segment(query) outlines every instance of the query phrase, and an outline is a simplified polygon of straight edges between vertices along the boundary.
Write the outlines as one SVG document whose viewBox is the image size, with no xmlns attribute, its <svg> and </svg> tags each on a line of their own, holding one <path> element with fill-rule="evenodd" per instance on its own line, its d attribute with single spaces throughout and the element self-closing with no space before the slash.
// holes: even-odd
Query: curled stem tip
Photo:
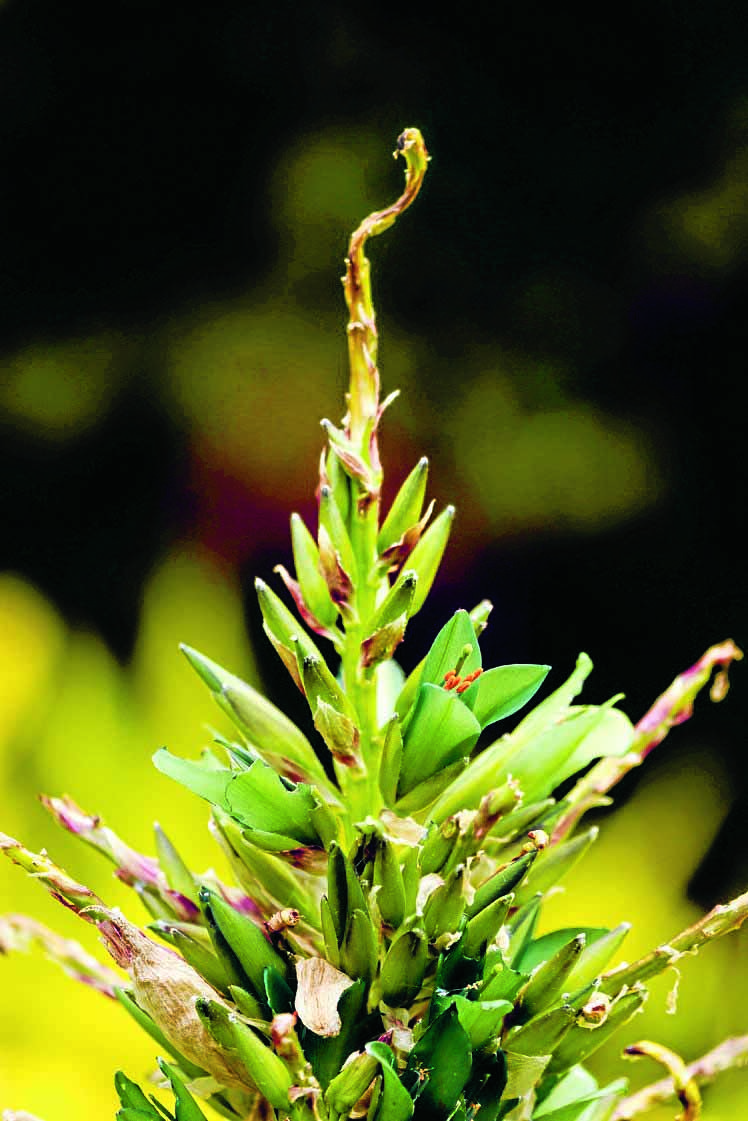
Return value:
<svg viewBox="0 0 748 1121">
<path fill-rule="evenodd" d="M 388 229 L 413 202 L 419 193 L 428 164 L 429 157 L 420 130 L 407 127 L 398 138 L 394 156 L 403 156 L 406 162 L 404 191 L 390 206 L 374 212 L 364 219 L 351 236 L 343 281 L 349 316 L 348 332 L 350 373 L 349 411 L 347 435 L 364 457 L 375 464 L 376 452 L 368 446 L 375 429 L 379 413 L 379 376 L 377 368 L 377 335 L 368 264 L 364 251 L 367 239 Z"/>
<path fill-rule="evenodd" d="M 646 1056 L 663 1065 L 668 1071 L 672 1080 L 674 1092 L 684 1109 L 675 1121 L 697 1121 L 701 1114 L 701 1095 L 695 1080 L 681 1057 L 671 1050 L 660 1044 L 645 1039 L 625 1048 L 624 1055 L 633 1058 Z"/>
</svg>

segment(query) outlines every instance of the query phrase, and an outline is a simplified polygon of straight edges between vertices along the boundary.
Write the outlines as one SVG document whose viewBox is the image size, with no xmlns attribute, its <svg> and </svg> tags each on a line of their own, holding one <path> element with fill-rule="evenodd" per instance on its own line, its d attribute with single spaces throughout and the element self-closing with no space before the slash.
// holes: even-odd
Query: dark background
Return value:
<svg viewBox="0 0 748 1121">
<path fill-rule="evenodd" d="M 745 476 L 743 394 L 747 346 L 744 300 L 748 259 L 748 81 L 743 10 L 735 4 L 663 3 L 579 12 L 550 4 L 371 12 L 348 7 L 224 2 L 194 8 L 167 3 L 108 4 L 93 15 L 88 6 L 11 0 L 0 7 L 0 349 L 9 357 L 33 341 L 59 340 L 107 328 L 125 339 L 148 339 L 170 316 L 248 291 L 284 262 L 288 247 L 273 221 L 273 179 L 284 153 L 321 129 L 378 136 L 383 162 L 404 125 L 421 127 L 434 160 L 419 205 L 376 253 L 377 304 L 397 331 L 412 333 L 435 358 L 417 384 L 441 433 L 433 441 L 449 451 L 453 387 L 475 375 L 460 358 L 469 348 L 499 346 L 563 366 L 566 390 L 645 433 L 661 478 L 655 502 L 584 526 L 564 516 L 486 523 L 459 483 L 459 450 L 434 476 L 440 498 L 451 498 L 447 470 L 453 471 L 465 528 L 434 597 L 433 615 L 413 622 L 415 649 L 465 596 L 493 598 L 499 623 L 486 634 L 487 660 L 537 660 L 569 668 L 579 648 L 593 654 L 598 697 L 623 689 L 635 720 L 677 673 L 724 637 L 747 642 L 743 547 Z M 287 556 L 285 495 L 274 506 L 249 476 L 239 477 L 203 446 L 159 391 L 160 349 L 139 344 L 126 352 L 112 401 L 96 420 L 65 438 L 49 439 L 0 411 L 0 566 L 32 579 L 74 623 L 95 627 L 124 661 L 131 650 L 143 583 L 161 550 L 183 538 L 201 541 L 246 579 L 248 623 L 257 632 L 250 577 Z M 677 742 L 719 750 L 733 779 L 736 803 L 692 889 L 704 904 L 745 885 L 748 857 L 740 826 L 745 810 L 744 737 L 748 689 L 739 666 L 728 703 L 712 711 L 704 700 Z M 343 227 L 333 262 L 288 285 L 288 302 L 301 301 L 336 331 L 343 323 L 337 277 L 349 227 Z M 662 216 L 680 198 L 690 235 L 679 236 Z M 299 464 L 299 493 L 312 492 L 310 463 Z M 268 660 L 268 684 L 279 695 L 284 688 Z M 661 752 L 680 749 L 672 736 Z"/>
</svg>

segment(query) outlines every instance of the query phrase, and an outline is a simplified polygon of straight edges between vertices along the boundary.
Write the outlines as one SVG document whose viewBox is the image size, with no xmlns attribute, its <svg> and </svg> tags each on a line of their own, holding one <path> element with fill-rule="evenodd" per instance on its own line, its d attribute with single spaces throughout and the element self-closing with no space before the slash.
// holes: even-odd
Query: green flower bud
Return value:
<svg viewBox="0 0 748 1121">
<path fill-rule="evenodd" d="M 357 1052 L 349 1058 L 340 1073 L 333 1078 L 324 1094 L 324 1101 L 333 1118 L 345 1118 L 367 1090 L 379 1071 L 379 1061 L 365 1052 Z"/>
<path fill-rule="evenodd" d="M 376 932 L 368 912 L 362 909 L 357 909 L 351 914 L 340 950 L 341 965 L 346 974 L 356 980 L 362 978 L 370 985 L 376 971 L 378 956 L 378 948 Z"/>
<path fill-rule="evenodd" d="M 417 575 L 418 583 L 413 600 L 410 614 L 415 615 L 423 605 L 432 585 L 447 544 L 455 511 L 454 506 L 448 506 L 436 519 L 423 535 L 408 558 L 408 565 Z"/>
<path fill-rule="evenodd" d="M 586 940 L 584 934 L 580 934 L 564 945 L 549 959 L 536 968 L 524 988 L 520 993 L 518 1003 L 524 1018 L 532 1017 L 550 1005 L 559 997 L 568 981 L 569 977 L 585 946 Z"/>
<path fill-rule="evenodd" d="M 428 458 L 422 457 L 402 484 L 382 525 L 377 540 L 377 550 L 381 555 L 404 538 L 406 532 L 419 521 L 425 495 L 428 475 Z"/>
<path fill-rule="evenodd" d="M 505 867 L 501 868 L 478 887 L 472 902 L 467 909 L 468 918 L 471 919 L 491 903 L 515 890 L 522 881 L 537 857 L 537 850 L 533 850 L 524 853 Z"/>
<path fill-rule="evenodd" d="M 415 1000 L 422 986 L 429 958 L 427 938 L 420 929 L 412 929 L 401 934 L 394 940 L 385 957 L 381 970 L 380 983 L 383 1001 L 392 1007 L 403 1007 Z"/>
<path fill-rule="evenodd" d="M 463 954 L 467 957 L 477 958 L 483 953 L 488 945 L 492 943 L 505 923 L 511 906 L 514 900 L 514 896 L 511 892 L 495 900 L 481 910 L 468 922 L 462 945 Z"/>
<path fill-rule="evenodd" d="M 567 1005 L 561 1005 L 537 1016 L 524 1025 L 511 1031 L 504 1042 L 506 1050 L 514 1054 L 531 1055 L 548 1055 L 552 1053 L 574 1025 L 576 1015 L 573 1009 Z"/>
<path fill-rule="evenodd" d="M 394 845 L 384 838 L 378 845 L 374 863 L 373 878 L 374 886 L 378 889 L 376 899 L 378 908 L 383 921 L 391 928 L 399 928 L 405 917 L 405 891 L 400 863 Z"/>
<path fill-rule="evenodd" d="M 425 904 L 423 918 L 424 927 L 430 939 L 434 940 L 443 934 L 456 932 L 465 910 L 465 891 L 466 869 L 464 865 L 460 865 L 449 875 L 445 881 L 430 894 Z"/>
<path fill-rule="evenodd" d="M 240 913 L 209 890 L 201 889 L 200 897 L 209 923 L 215 926 L 237 960 L 257 996 L 265 999 L 264 971 L 267 967 L 275 970 L 285 978 L 289 970 L 286 961 L 279 955 L 263 932 L 246 916 Z M 240 979 L 232 983 L 242 983 Z"/>
</svg>

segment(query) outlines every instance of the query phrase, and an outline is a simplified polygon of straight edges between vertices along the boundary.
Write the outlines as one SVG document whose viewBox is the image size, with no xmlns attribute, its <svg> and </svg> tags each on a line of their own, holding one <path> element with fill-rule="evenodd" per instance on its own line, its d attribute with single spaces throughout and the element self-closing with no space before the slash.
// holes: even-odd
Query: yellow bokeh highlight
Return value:
<svg viewBox="0 0 748 1121">
<path fill-rule="evenodd" d="M 55 825 L 36 800 L 37 791 L 71 794 L 87 811 L 100 813 L 108 824 L 135 847 L 153 855 L 152 822 L 157 819 L 196 871 L 211 867 L 231 880 L 221 854 L 207 832 L 208 806 L 154 770 L 150 757 L 162 743 L 191 758 L 212 741 L 211 727 L 229 731 L 221 713 L 176 646 L 180 638 L 256 683 L 256 670 L 244 628 L 240 590 L 234 578 L 198 552 L 185 550 L 165 557 L 153 573 L 144 595 L 139 636 L 132 666 L 123 669 L 95 635 L 71 631 L 39 593 L 15 577 L 0 578 L 0 684 L 0 830 L 18 837 L 31 849 L 46 847 L 57 863 L 142 925 L 149 921 L 134 892 L 113 877 L 111 864 Z M 116 1106 L 112 1075 L 120 1068 L 142 1083 L 153 1068 L 157 1049 L 115 1003 L 66 977 L 58 967 L 35 956 L 0 957 L 0 1108 L 26 1109 L 46 1121 L 78 1121 L 82 1118 L 113 1118 Z M 0 912 L 28 912 L 108 962 L 94 930 L 58 904 L 29 877 L 5 860 L 0 863 Z"/>
<path fill-rule="evenodd" d="M 59 439 L 75 436 L 99 418 L 109 405 L 121 381 L 126 344 L 121 336 L 109 331 L 84 337 L 52 341 L 36 340 L 0 362 L 0 412 L 5 411 L 18 427 L 31 431 L 36 436 Z"/>
</svg>

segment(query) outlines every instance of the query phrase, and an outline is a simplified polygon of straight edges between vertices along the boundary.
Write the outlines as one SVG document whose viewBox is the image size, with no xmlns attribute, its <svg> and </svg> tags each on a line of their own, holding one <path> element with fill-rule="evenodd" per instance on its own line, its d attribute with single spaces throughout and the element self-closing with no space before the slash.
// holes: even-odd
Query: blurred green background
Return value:
<svg viewBox="0 0 748 1121">
<path fill-rule="evenodd" d="M 544 4 L 442 15 L 413 5 L 390 17 L 341 6 L 254 5 L 227 0 L 193 12 L 170 2 L 109 4 L 108 19 L 45 0 L 8 0 L 0 6 L 1 257 L 0 280 L 0 828 L 50 852 L 113 903 L 127 903 L 127 892 L 94 857 L 54 832 L 34 794 L 67 792 L 147 851 L 156 817 L 200 867 L 216 862 L 201 807 L 153 771 L 149 756 L 163 742 L 184 753 L 198 751 L 217 715 L 175 650 L 183 639 L 262 686 L 301 721 L 305 714 L 262 643 L 250 580 L 289 560 L 288 513 L 312 513 L 321 416 L 340 418 L 345 377 L 344 309 L 338 282 L 348 233 L 364 214 L 394 197 L 403 173 L 388 157 L 403 126 L 420 125 L 434 158 L 418 207 L 371 247 L 384 388 L 404 391 L 384 422 L 383 451 L 390 493 L 423 452 L 432 458 L 432 493 L 460 515 L 431 608 L 414 621 L 402 660 L 410 666 L 453 609 L 488 595 L 497 605 L 483 646 L 490 661 L 551 661 L 558 683 L 584 648 L 597 664 L 587 695 L 598 701 L 622 689 L 633 718 L 714 640 L 746 639 L 744 403 L 748 245 L 748 89 L 741 12 L 736 5 L 658 4 L 582 14 Z M 711 711 L 707 702 L 622 789 L 623 811 L 603 818 L 603 837 L 547 919 L 612 924 L 635 917 L 626 957 L 645 949 L 748 881 L 744 741 L 748 693 L 738 666 L 729 700 Z M 24 1107 L 49 1121 L 113 1116 L 112 1070 L 144 1076 L 153 1052 L 105 999 L 60 977 L 52 965 L 22 957 L 0 961 L 0 1106 Z M 660 1038 L 691 1058 L 746 1023 L 745 937 L 735 937 L 683 967 L 679 1018 L 665 1014 L 668 977 L 630 1032 Z M 0 865 L 0 910 L 26 910 L 85 942 L 91 935 L 11 866 Z M 748 1079 L 734 1074 L 707 1097 L 709 1121 L 737 1118 L 748 1104 Z M 619 1070 L 616 1046 L 598 1064 Z M 631 1066 L 636 1082 L 654 1075 Z"/>
</svg>

